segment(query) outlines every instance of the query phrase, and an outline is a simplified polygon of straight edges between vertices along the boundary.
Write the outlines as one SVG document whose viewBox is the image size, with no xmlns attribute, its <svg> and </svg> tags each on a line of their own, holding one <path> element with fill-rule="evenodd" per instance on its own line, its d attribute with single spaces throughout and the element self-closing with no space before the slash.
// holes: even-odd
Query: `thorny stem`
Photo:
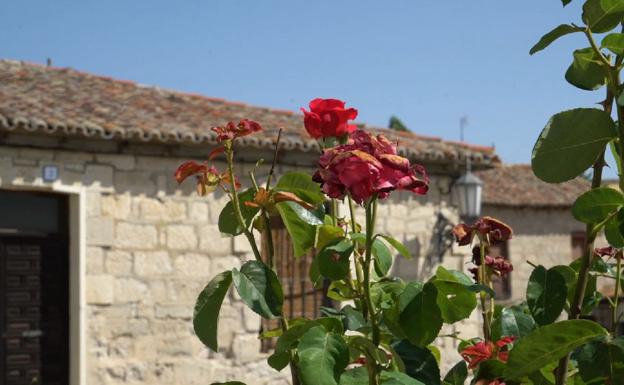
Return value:
<svg viewBox="0 0 624 385">
<path fill-rule="evenodd" d="M 370 290 L 370 275 L 372 256 L 372 247 L 376 216 L 377 203 L 375 195 L 371 201 L 366 204 L 366 237 L 364 267 L 364 278 L 363 285 L 365 301 L 369 312 L 372 329 L 372 341 L 375 346 L 379 346 L 380 342 L 380 332 L 377 317 L 374 306 L 372 302 Z M 368 363 L 369 377 L 369 384 L 374 385 L 379 384 L 379 379 L 376 361 L 372 360 Z"/>
<path fill-rule="evenodd" d="M 274 263 L 274 246 L 272 236 L 272 232 L 269 213 L 263 209 L 261 215 L 263 219 L 264 225 L 264 230 L 263 235 L 267 243 L 268 254 L 267 259 L 267 263 L 270 268 L 273 269 L 275 268 Z"/>
<path fill-rule="evenodd" d="M 579 270 L 575 293 L 570 308 L 568 319 L 578 319 L 581 314 L 582 305 L 589 277 L 589 270 L 593 253 L 594 243 L 597 233 L 593 224 L 586 225 L 586 239 L 584 251 Z M 593 174 L 592 178 L 591 189 L 595 189 L 601 187 L 602 181 L 602 173 L 605 162 L 605 150 L 603 150 L 593 165 Z M 560 360 L 555 374 L 556 378 L 556 385 L 565 385 L 568 374 L 568 367 L 570 354 L 568 354 Z M 606 98 L 603 105 L 604 112 L 611 114 L 615 94 L 612 92 L 611 87 L 607 87 Z M 596 45 L 590 32 L 585 32 L 595 51 L 600 51 Z M 620 157 L 624 154 L 622 151 L 622 124 L 620 119 L 620 144 Z M 620 174 L 620 189 L 623 185 L 623 176 Z M 616 78 L 617 82 L 615 88 L 619 88 L 619 79 Z M 612 69 L 609 63 L 609 73 L 612 73 Z M 620 116 L 620 108 L 618 107 L 618 116 Z M 612 75 L 609 79 L 613 80 Z M 604 58 L 601 52 L 599 53 Z"/>
<path fill-rule="evenodd" d="M 229 174 L 232 202 L 237 220 L 250 244 L 256 260 L 262 261 L 261 255 L 256 244 L 255 238 L 252 232 L 247 227 L 243 218 L 237 191 L 236 188 L 236 182 L 233 169 L 233 150 L 231 142 L 226 148 L 228 168 L 228 176 Z"/>
<path fill-rule="evenodd" d="M 617 258 L 616 273 L 616 278 L 614 295 L 614 299 L 612 305 L 612 334 L 614 338 L 617 332 L 618 314 L 619 288 L 621 283 L 620 281 L 621 275 L 622 255 L 620 251 L 615 258 Z"/>
<path fill-rule="evenodd" d="M 361 287 L 363 280 L 363 272 L 360 263 L 357 261 L 360 257 L 359 252 L 357 249 L 357 242 L 354 241 L 355 245 L 354 254 L 354 262 L 356 278 L 356 291 L 359 296 L 361 292 Z M 351 221 L 351 227 L 352 233 L 357 233 L 357 224 L 355 214 L 354 203 L 350 195 L 347 195 L 350 215 Z M 363 310 L 363 314 L 367 317 L 366 305 L 359 299 L 357 300 L 359 307 Z"/>
</svg>

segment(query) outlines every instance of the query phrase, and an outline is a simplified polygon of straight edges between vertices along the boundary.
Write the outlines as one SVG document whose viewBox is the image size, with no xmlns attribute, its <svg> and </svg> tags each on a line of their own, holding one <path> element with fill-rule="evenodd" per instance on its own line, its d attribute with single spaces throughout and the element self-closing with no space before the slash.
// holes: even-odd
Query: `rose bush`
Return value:
<svg viewBox="0 0 624 385">
<path fill-rule="evenodd" d="M 384 136 L 359 130 L 348 122 L 357 116 L 357 110 L 336 99 L 313 99 L 301 122 L 311 136 L 318 141 L 321 152 L 316 173 L 287 172 L 273 184 L 275 160 L 266 181 L 260 186 L 253 171 L 249 175 L 249 186 L 245 190 L 233 170 L 237 138 L 262 131 L 261 125 L 252 121 L 230 122 L 214 129 L 220 145 L 208 155 L 208 161 L 224 154 L 228 169 L 222 173 L 208 163 L 184 162 L 174 174 L 179 183 L 195 175 L 200 195 L 221 188 L 230 199 L 219 216 L 219 232 L 231 236 L 246 236 L 255 258 L 214 277 L 197 297 L 193 321 L 195 333 L 208 348 L 218 352 L 217 330 L 220 307 L 228 290 L 233 286 L 248 307 L 265 319 L 279 319 L 279 329 L 267 331 L 259 338 L 277 338 L 276 348 L 267 363 L 278 371 L 289 367 L 293 384 L 318 385 L 396 384 L 401 385 L 475 385 L 624 384 L 624 339 L 617 335 L 619 293 L 623 285 L 622 254 L 624 235 L 624 89 L 619 76 L 624 63 L 624 33 L 608 33 L 598 45 L 594 33 L 607 33 L 624 22 L 624 0 L 586 0 L 583 5 L 582 26 L 564 23 L 547 34 L 530 50 L 533 55 L 564 35 L 582 32 L 590 46 L 576 51 L 565 79 L 583 90 L 606 88 L 602 109 L 579 108 L 554 115 L 541 133 L 531 156 L 534 174 L 548 183 L 559 183 L 576 177 L 593 167 L 592 188 L 575 201 L 571 214 L 587 226 L 584 256 L 569 264 L 550 267 L 535 265 L 528 282 L 524 302 L 502 306 L 495 301 L 494 279 L 510 274 L 514 267 L 508 260 L 490 252 L 497 243 L 513 239 L 513 229 L 498 219 L 484 216 L 472 224 L 457 224 L 452 231 L 458 246 L 472 253 L 472 264 L 466 268 L 473 276 L 439 267 L 427 281 L 406 281 L 389 275 L 394 252 L 409 258 L 409 250 L 392 236 L 376 232 L 377 204 L 397 190 L 426 194 L 429 182 L 424 168 L 397 154 L 397 146 Z M 323 308 L 320 319 L 289 319 L 283 312 L 284 293 L 274 268 L 271 217 L 279 215 L 291 239 L 296 258 L 311 250 L 315 251 L 309 278 L 316 285 L 329 284 L 328 296 L 341 303 L 340 309 Z M 612 308 L 611 331 L 586 318 L 604 297 L 597 289 L 597 279 L 613 281 L 614 296 L 604 298 Z M 442 377 L 439 367 L 439 350 L 432 344 L 436 338 L 456 338 L 461 359 Z M 475 309 L 480 310 L 482 331 L 480 336 L 440 335 L 443 324 L 454 324 L 468 318 Z M 620 179 L 620 190 L 600 186 L 606 150 L 611 150 Z M 603 232 L 610 246 L 594 248 L 594 240 Z M 336 208 L 339 199 L 350 209 L 348 215 L 340 216 Z M 262 254 L 255 237 L 259 234 L 268 242 Z M 356 223 L 356 209 L 364 209 L 365 223 Z M 617 123 L 610 115 L 617 112 Z M 327 201 L 333 209 L 325 211 Z"/>
</svg>

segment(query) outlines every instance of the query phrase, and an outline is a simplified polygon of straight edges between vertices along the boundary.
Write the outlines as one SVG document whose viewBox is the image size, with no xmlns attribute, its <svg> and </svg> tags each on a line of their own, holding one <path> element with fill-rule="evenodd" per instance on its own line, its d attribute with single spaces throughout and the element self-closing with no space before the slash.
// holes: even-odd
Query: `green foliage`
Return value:
<svg viewBox="0 0 624 385">
<path fill-rule="evenodd" d="M 583 31 L 578 28 L 568 24 L 561 24 L 540 38 L 540 40 L 531 48 L 530 53 L 532 55 L 546 48 L 555 41 L 561 37 L 573 33 Z"/>
<path fill-rule="evenodd" d="M 584 3 L 582 18 L 586 25 L 590 28 L 592 32 L 599 33 L 607 32 L 616 27 L 624 17 L 624 1 L 620 0 L 588 0 Z"/>
<path fill-rule="evenodd" d="M 609 50 L 617 55 L 624 55 L 624 33 L 612 33 L 607 35 L 603 38 L 601 43 L 601 47 Z"/>
<path fill-rule="evenodd" d="M 303 256 L 305 252 L 313 247 L 316 239 L 316 226 L 324 224 L 319 218 L 309 211 L 294 202 L 283 202 L 277 204 L 276 207 L 293 242 L 294 254 L 297 258 Z"/>
<path fill-rule="evenodd" d="M 397 117 L 393 115 L 390 119 L 388 127 L 392 130 L 404 132 L 409 132 L 409 130 L 405 124 Z"/>
<path fill-rule="evenodd" d="M 578 366 L 580 376 L 586 384 L 624 384 L 624 339 L 621 337 L 612 341 L 602 340 L 594 341 L 582 347 L 574 356 Z"/>
<path fill-rule="evenodd" d="M 224 207 L 221 212 L 218 219 L 218 228 L 221 233 L 235 236 L 243 233 L 244 228 L 240 226 L 235 213 L 233 202 L 228 202 Z M 241 212 L 247 228 L 249 227 L 255 215 L 259 212 L 259 208 L 249 207 L 243 204 L 245 202 L 249 202 L 253 201 L 256 192 L 252 189 L 247 190 L 238 194 Z"/>
<path fill-rule="evenodd" d="M 607 335 L 606 329 L 593 322 L 586 320 L 567 320 L 539 328 L 517 342 L 510 352 L 507 366 L 504 373 L 504 378 L 512 380 L 519 379 L 541 368 L 547 364 L 560 359 L 575 349 L 596 338 Z"/>
<path fill-rule="evenodd" d="M 350 240 L 343 238 L 343 239 L 335 241 L 326 246 L 317 256 L 319 272 L 321 275 L 332 280 L 339 280 L 347 277 L 350 270 L 350 257 L 354 248 L 353 244 Z"/>
<path fill-rule="evenodd" d="M 466 286 L 466 278 L 470 283 L 470 279 L 461 272 L 454 272 L 465 276 L 461 278 L 451 273 L 440 265 L 437 270 L 435 278 L 432 282 L 435 286 L 437 290 L 437 304 L 441 312 L 442 317 L 445 323 L 451 324 L 466 318 L 468 318 L 477 305 L 477 299 L 475 293 L 469 290 Z"/>
<path fill-rule="evenodd" d="M 596 223 L 604 221 L 607 217 L 615 212 L 624 206 L 624 196 L 620 191 L 607 187 L 602 187 L 588 191 L 577 198 L 572 208 L 572 215 L 578 220 L 585 223 Z"/>
<path fill-rule="evenodd" d="M 579 108 L 555 114 L 549 121 L 541 133 L 534 147 L 532 155 L 532 167 L 536 176 L 544 181 L 551 183 L 560 183 L 574 178 L 580 175 L 593 164 L 608 142 L 616 136 L 615 126 L 613 121 L 607 113 L 598 109 L 584 108 Z"/>
<path fill-rule="evenodd" d="M 605 231 L 605 235 L 609 244 L 617 248 L 624 248 L 624 237 L 623 233 L 624 221 L 624 209 L 620 209 L 617 214 L 617 215 L 611 218 L 606 222 L 604 230 Z"/>
<path fill-rule="evenodd" d="M 401 312 L 399 321 L 402 329 L 410 343 L 419 346 L 424 347 L 435 340 L 443 324 L 441 312 L 437 304 L 437 289 L 433 283 L 427 283 L 423 285 L 407 286 L 405 291 L 399 298 L 399 303 L 406 304 Z M 414 290 L 407 290 L 410 288 Z"/>
<path fill-rule="evenodd" d="M 275 187 L 275 191 L 285 191 L 293 193 L 306 202 L 316 205 L 325 202 L 325 197 L 320 189 L 320 185 L 312 180 L 310 174 L 301 172 L 296 172 L 292 171 L 286 173 L 280 178 Z"/>
<path fill-rule="evenodd" d="M 372 253 L 374 257 L 374 265 L 375 271 L 380 278 L 386 276 L 392 266 L 393 258 L 391 253 L 387 246 L 379 239 L 374 239 L 372 246 Z"/>
<path fill-rule="evenodd" d="M 261 316 L 268 319 L 278 318 L 282 314 L 283 294 L 281 285 L 274 271 L 272 270 L 262 262 L 253 260 L 247 262 L 241 267 L 240 271 L 235 268 L 232 271 L 232 280 L 242 300 L 255 312 Z"/>
<path fill-rule="evenodd" d="M 232 275 L 230 271 L 226 271 L 215 276 L 202 291 L 197 298 L 194 310 L 193 321 L 194 330 L 199 339 L 207 346 L 214 351 L 218 351 L 217 331 L 218 329 L 218 316 L 225 296 L 232 282 Z"/>
<path fill-rule="evenodd" d="M 536 327 L 535 321 L 530 314 L 525 313 L 521 307 L 515 306 L 503 308 L 500 315 L 496 318 L 492 324 L 492 340 L 498 340 L 506 336 L 514 336 L 518 338 L 524 337 L 531 333 Z"/>
<path fill-rule="evenodd" d="M 538 266 L 532 273 L 529 279 L 526 295 L 528 307 L 536 323 L 543 326 L 554 322 L 563 310 L 567 295 L 567 288 L 565 278 L 556 270 L 551 269 L 547 270 L 542 266 Z"/>
<path fill-rule="evenodd" d="M 368 371 L 366 367 L 357 367 L 359 368 L 350 369 L 343 372 L 340 378 L 339 385 L 369 385 Z"/>
<path fill-rule="evenodd" d="M 565 77 L 569 83 L 583 90 L 591 91 L 596 90 L 605 85 L 607 73 L 598 56 L 591 47 L 575 50 L 573 54 L 573 62 L 566 72 Z"/>
<path fill-rule="evenodd" d="M 402 340 L 395 343 L 392 346 L 395 352 L 399 355 L 405 366 L 405 373 L 411 377 L 420 381 L 428 385 L 440 385 L 440 372 L 436 358 L 428 348 L 412 345 L 408 340 Z"/>
<path fill-rule="evenodd" d="M 381 384 L 384 385 L 425 385 L 425 384 L 403 373 L 399 372 L 395 372 L 383 371 L 381 374 Z"/>
<path fill-rule="evenodd" d="M 465 361 L 461 361 L 454 365 L 444 378 L 443 385 L 464 385 L 466 380 L 468 376 L 468 370 L 467 365 Z"/>
<path fill-rule="evenodd" d="M 392 237 L 388 235 L 384 235 L 380 234 L 378 236 L 382 238 L 388 242 L 397 252 L 405 257 L 410 258 L 411 258 L 411 255 L 408 249 L 399 241 Z"/>
<path fill-rule="evenodd" d="M 326 331 L 322 326 L 316 326 L 311 328 L 302 336 L 298 346 L 299 359 L 299 366 L 303 383 L 307 385 L 337 385 L 341 374 L 344 370 L 349 362 L 349 350 L 342 336 L 338 333 Z"/>
</svg>

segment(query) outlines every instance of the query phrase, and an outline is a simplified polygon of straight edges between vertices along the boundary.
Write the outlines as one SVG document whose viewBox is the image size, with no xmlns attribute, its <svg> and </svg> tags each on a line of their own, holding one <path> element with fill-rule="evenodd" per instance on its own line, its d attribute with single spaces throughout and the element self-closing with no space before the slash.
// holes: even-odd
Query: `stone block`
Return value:
<svg viewBox="0 0 624 385">
<path fill-rule="evenodd" d="M 232 246 L 232 237 L 224 236 L 220 233 L 217 225 L 211 224 L 199 227 L 199 235 L 200 249 L 207 252 L 212 256 L 230 255 L 233 251 Z M 244 236 L 243 235 L 235 238 L 243 238 L 245 242 L 247 240 Z M 249 245 L 247 249 L 251 252 Z"/>
<path fill-rule="evenodd" d="M 170 249 L 177 250 L 191 250 L 196 249 L 197 245 L 197 236 L 195 232 L 195 228 L 193 226 L 185 225 L 172 225 L 167 227 L 166 231 L 167 233 L 167 245 Z"/>
<path fill-rule="evenodd" d="M 98 217 L 93 218 L 87 218 L 87 244 L 89 245 L 108 246 L 112 245 L 114 238 L 114 224 L 112 219 L 108 218 Z"/>
<path fill-rule="evenodd" d="M 145 194 L 143 195 L 151 196 L 156 193 L 156 186 L 149 172 L 135 171 L 119 171 L 115 173 L 114 179 L 116 192 L 129 192 L 134 195 Z"/>
<path fill-rule="evenodd" d="M 107 273 L 119 276 L 128 275 L 132 272 L 133 260 L 132 256 L 129 252 L 117 250 L 111 250 L 113 251 L 108 251 L 106 255 L 105 266 Z"/>
<path fill-rule="evenodd" d="M 169 255 L 166 251 L 155 251 L 153 252 L 134 252 L 134 270 L 137 275 L 146 277 L 150 277 L 166 275 L 173 271 Z"/>
<path fill-rule="evenodd" d="M 187 212 L 186 204 L 185 202 L 166 200 L 164 202 L 158 199 L 147 198 L 141 201 L 141 215 L 144 219 L 155 222 L 168 222 L 181 221 L 186 219 Z"/>
<path fill-rule="evenodd" d="M 187 277 L 195 277 L 208 279 L 211 275 L 211 271 L 210 266 L 211 262 L 209 257 L 202 254 L 189 253 L 180 255 L 174 259 L 174 268 L 176 276 Z"/>
<path fill-rule="evenodd" d="M 86 256 L 86 270 L 87 274 L 102 274 L 104 271 L 104 252 L 102 248 L 98 247 L 87 247 Z"/>
<path fill-rule="evenodd" d="M 146 297 L 148 293 L 148 288 L 146 284 L 138 280 L 130 278 L 119 278 L 115 280 L 114 288 L 115 292 L 115 298 L 117 302 L 138 302 L 142 301 L 145 302 L 147 298 Z"/>
<path fill-rule="evenodd" d="M 109 305 L 113 303 L 114 299 L 115 278 L 110 275 L 87 275 L 86 280 L 86 300 L 88 304 L 105 305 Z"/>
<path fill-rule="evenodd" d="M 109 217 L 117 219 L 127 219 L 131 217 L 132 211 L 132 199 L 130 195 L 126 194 L 110 194 L 102 197 L 101 202 L 101 211 L 103 216 Z"/>
<path fill-rule="evenodd" d="M 209 217 L 209 213 L 208 204 L 203 202 L 191 202 L 189 205 L 189 218 L 193 221 L 202 223 L 208 221 Z"/>
<path fill-rule="evenodd" d="M 96 217 L 100 216 L 101 212 L 101 194 L 96 192 L 90 192 L 86 194 L 86 209 L 88 217 Z"/>
<path fill-rule="evenodd" d="M 216 257 L 210 258 L 211 264 L 211 270 L 214 274 L 218 274 L 224 271 L 230 270 L 235 267 L 239 269 L 242 263 L 240 259 L 236 257 L 232 256 L 228 256 L 226 257 Z"/>
<path fill-rule="evenodd" d="M 113 168 L 110 166 L 98 165 L 92 164 L 88 164 L 85 169 L 83 180 L 84 185 L 96 189 L 101 189 L 105 190 L 112 191 L 113 187 Z"/>
<path fill-rule="evenodd" d="M 116 225 L 115 245 L 119 247 L 124 247 L 132 249 L 153 249 L 158 243 L 158 233 L 155 227 L 151 225 L 137 224 L 125 222 L 118 222 Z"/>
<path fill-rule="evenodd" d="M 96 162 L 106 164 L 113 166 L 115 169 L 125 171 L 133 170 L 136 163 L 134 155 L 118 154 L 96 154 Z"/>
<path fill-rule="evenodd" d="M 237 254 L 252 254 L 253 250 L 246 237 L 242 235 L 240 236 L 232 237 L 232 242 L 233 252 Z M 256 237 L 257 244 L 259 241 L 259 237 Z"/>
<path fill-rule="evenodd" d="M 252 334 L 240 334 L 235 336 L 233 343 L 232 353 L 235 358 L 237 362 L 244 364 L 253 361 L 258 360 L 260 356 L 260 341 L 256 335 Z"/>
<path fill-rule="evenodd" d="M 155 308 L 155 316 L 158 318 L 170 318 L 191 319 L 193 315 L 193 307 L 186 304 L 181 305 L 157 305 Z"/>
<path fill-rule="evenodd" d="M 89 153 L 84 152 L 68 151 L 56 151 L 54 158 L 57 161 L 67 163 L 83 164 L 94 161 L 94 155 Z"/>
<path fill-rule="evenodd" d="M 23 159 L 46 160 L 52 160 L 54 156 L 54 152 L 46 149 L 26 148 L 20 148 L 18 157 Z"/>
</svg>

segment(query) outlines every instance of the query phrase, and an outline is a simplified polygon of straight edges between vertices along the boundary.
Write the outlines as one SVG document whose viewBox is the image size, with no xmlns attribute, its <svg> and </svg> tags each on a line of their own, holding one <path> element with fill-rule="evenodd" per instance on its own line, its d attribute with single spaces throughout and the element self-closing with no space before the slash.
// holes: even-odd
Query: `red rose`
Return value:
<svg viewBox="0 0 624 385">
<path fill-rule="evenodd" d="M 474 369 L 476 367 L 482 362 L 491 359 L 497 359 L 503 362 L 507 362 L 508 358 L 508 345 L 514 342 L 515 337 L 511 336 L 507 336 L 502 338 L 495 343 L 488 341 L 481 341 L 464 349 L 460 354 L 468 363 L 470 369 Z"/>
<path fill-rule="evenodd" d="M 304 125 L 308 133 L 315 139 L 325 137 L 341 137 L 352 132 L 357 128 L 353 125 L 349 125 L 348 121 L 356 118 L 358 113 L 356 109 L 352 108 L 345 108 L 345 102 L 335 99 L 324 99 L 318 98 L 311 101 L 309 104 L 310 111 L 306 111 L 304 108 L 300 108 L 304 114 Z"/>
<path fill-rule="evenodd" d="M 388 196 L 392 190 L 406 190 L 421 194 L 426 194 L 428 186 L 428 178 L 423 167 L 418 165 L 411 165 L 408 159 L 396 155 L 396 148 L 382 135 L 374 136 L 362 130 L 357 130 L 350 135 L 347 144 L 327 149 L 319 159 L 319 168 L 312 178 L 316 181 L 321 182 L 323 191 L 330 197 L 341 199 L 348 193 L 356 202 L 360 204 L 375 195 L 382 199 Z"/>
</svg>

